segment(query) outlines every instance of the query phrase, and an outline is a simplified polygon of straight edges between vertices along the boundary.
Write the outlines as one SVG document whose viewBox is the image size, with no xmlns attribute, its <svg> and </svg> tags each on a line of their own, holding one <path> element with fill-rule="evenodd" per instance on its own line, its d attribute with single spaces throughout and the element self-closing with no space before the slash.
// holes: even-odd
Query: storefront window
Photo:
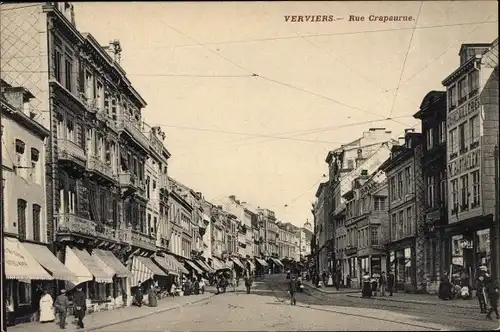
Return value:
<svg viewBox="0 0 500 332">
<path fill-rule="evenodd" d="M 6 296 L 5 294 L 6 306 L 7 312 L 13 312 L 14 310 L 14 302 L 13 298 L 14 290 L 14 281 L 12 280 L 7 280 L 6 283 Z"/>
<path fill-rule="evenodd" d="M 405 278 L 404 277 L 405 283 L 411 283 L 412 281 L 413 269 L 411 257 L 411 248 L 405 248 L 404 250 Z"/>
<path fill-rule="evenodd" d="M 381 257 L 379 256 L 374 256 L 372 257 L 371 258 L 371 270 L 372 274 L 380 274 L 382 271 L 381 261 Z"/>
<path fill-rule="evenodd" d="M 491 258 L 490 235 L 490 229 L 485 229 L 476 232 L 476 266 L 480 266 L 483 265 L 487 267 L 489 272 L 491 270 Z"/>
<path fill-rule="evenodd" d="M 19 281 L 18 286 L 18 301 L 19 305 L 27 305 L 31 304 L 31 293 L 32 295 L 31 288 L 31 284 L 29 281 L 23 282 L 24 281 Z"/>
</svg>

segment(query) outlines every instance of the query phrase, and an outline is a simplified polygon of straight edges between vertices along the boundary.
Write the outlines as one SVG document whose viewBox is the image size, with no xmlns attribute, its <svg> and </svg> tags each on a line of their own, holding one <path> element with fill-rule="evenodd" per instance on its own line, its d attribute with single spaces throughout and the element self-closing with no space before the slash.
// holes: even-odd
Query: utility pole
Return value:
<svg viewBox="0 0 500 332">
<path fill-rule="evenodd" d="M 0 234 L 1 238 L 0 253 L 0 257 L 1 265 L 0 263 L 1 281 L 1 291 L 0 289 L 1 297 L 1 332 L 7 331 L 7 312 L 5 296 L 6 294 L 6 286 L 5 263 L 5 259 L 4 255 L 5 251 L 4 246 L 4 200 L 5 199 L 4 194 L 3 167 L 3 148 L 0 143 Z M 3 131 L 1 109 L 0 112 L 0 142 L 3 142 Z"/>
</svg>

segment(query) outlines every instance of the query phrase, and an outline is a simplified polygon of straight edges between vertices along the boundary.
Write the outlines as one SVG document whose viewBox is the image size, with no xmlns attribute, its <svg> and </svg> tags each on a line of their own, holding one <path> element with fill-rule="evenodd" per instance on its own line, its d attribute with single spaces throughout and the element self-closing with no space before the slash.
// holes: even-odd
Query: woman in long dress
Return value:
<svg viewBox="0 0 500 332">
<path fill-rule="evenodd" d="M 55 320 L 55 317 L 53 305 L 53 300 L 50 294 L 49 295 L 45 289 L 44 288 L 42 296 L 39 303 L 40 305 L 40 321 L 41 323 L 52 322 Z"/>
</svg>

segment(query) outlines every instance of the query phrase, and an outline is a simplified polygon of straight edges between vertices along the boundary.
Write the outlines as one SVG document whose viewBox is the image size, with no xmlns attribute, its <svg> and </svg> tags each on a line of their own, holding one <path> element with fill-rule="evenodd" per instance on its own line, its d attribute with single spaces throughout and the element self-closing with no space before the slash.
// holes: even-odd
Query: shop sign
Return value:
<svg viewBox="0 0 500 332">
<path fill-rule="evenodd" d="M 7 258 L 6 256 L 5 264 L 11 266 L 18 267 L 22 266 L 23 267 L 28 267 L 28 265 L 25 259 L 25 257 L 18 252 L 10 249 L 8 248 L 4 248 Z"/>
<path fill-rule="evenodd" d="M 468 118 L 472 114 L 478 111 L 480 107 L 479 97 L 476 94 L 476 97 L 472 99 L 468 102 L 458 108 L 450 114 L 448 115 L 447 120 L 447 127 L 450 128 L 454 127 L 458 123 Z"/>
<path fill-rule="evenodd" d="M 428 223 L 434 222 L 440 219 L 441 215 L 441 211 L 440 210 L 436 210 L 426 214 L 425 216 Z"/>
<path fill-rule="evenodd" d="M 448 168 L 449 177 L 453 177 L 457 175 L 465 173 L 472 169 L 479 167 L 479 158 L 480 150 L 476 149 L 472 151 L 449 163 Z"/>
</svg>

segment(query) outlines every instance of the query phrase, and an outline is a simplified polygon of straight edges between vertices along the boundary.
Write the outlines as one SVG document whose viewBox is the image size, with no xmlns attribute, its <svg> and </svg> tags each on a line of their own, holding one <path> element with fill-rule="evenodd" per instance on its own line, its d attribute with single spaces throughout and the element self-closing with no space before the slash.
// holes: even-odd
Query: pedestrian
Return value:
<svg viewBox="0 0 500 332">
<path fill-rule="evenodd" d="M 245 274 L 245 285 L 247 293 L 247 294 L 251 294 L 250 293 L 252 282 L 252 280 L 250 272 L 247 269 L 247 272 Z"/>
<path fill-rule="evenodd" d="M 325 270 L 323 270 L 322 275 L 323 286 L 324 285 L 328 284 L 327 283 L 327 279 L 326 281 L 327 275 L 327 274 Z"/>
<path fill-rule="evenodd" d="M 486 290 L 488 298 L 490 305 L 490 309 L 486 316 L 487 319 L 491 319 L 491 314 L 494 312 L 496 315 L 496 319 L 500 319 L 500 316 L 498 310 L 499 291 L 499 287 L 498 282 L 491 277 L 488 277 L 486 283 Z"/>
<path fill-rule="evenodd" d="M 138 307 L 142 307 L 143 300 L 144 294 L 142 287 L 141 281 L 139 281 L 136 287 L 135 296 L 136 303 Z"/>
<path fill-rule="evenodd" d="M 204 278 L 202 277 L 201 276 L 199 283 L 199 289 L 202 295 L 203 293 L 204 295 L 205 287 L 206 283 Z"/>
<path fill-rule="evenodd" d="M 335 280 L 336 290 L 339 291 L 341 280 L 341 274 L 340 270 L 337 270 L 335 274 Z"/>
<path fill-rule="evenodd" d="M 391 270 L 387 278 L 387 287 L 390 295 L 388 296 L 393 296 L 393 292 L 395 284 L 395 276 L 392 270 Z"/>
<path fill-rule="evenodd" d="M 67 313 L 69 306 L 69 300 L 67 296 L 66 291 L 65 289 L 61 289 L 61 294 L 56 297 L 55 303 L 54 307 L 59 319 L 59 325 L 61 329 L 65 329 L 66 327 L 66 321 Z"/>
<path fill-rule="evenodd" d="M 487 309 L 486 300 L 487 299 L 485 285 L 485 278 L 488 277 L 487 271 L 487 267 L 485 266 L 480 266 L 479 269 L 478 276 L 476 280 L 476 296 L 477 296 L 480 307 L 480 312 L 483 313 L 487 313 Z"/>
<path fill-rule="evenodd" d="M 367 270 L 366 272 L 365 270 L 364 275 L 362 278 L 362 295 L 363 299 L 365 297 L 369 298 L 372 296 L 371 279 L 370 275 L 369 274 Z"/>
<path fill-rule="evenodd" d="M 81 286 L 78 286 L 74 295 L 73 301 L 74 303 L 74 314 L 77 319 L 77 325 L 78 327 L 83 329 L 84 327 L 83 319 L 84 319 L 86 311 L 86 297 L 82 290 Z"/>
<path fill-rule="evenodd" d="M 39 302 L 40 310 L 40 322 L 42 323 L 53 322 L 55 319 L 52 296 L 48 293 L 46 289 L 42 289 L 42 295 Z"/>
<path fill-rule="evenodd" d="M 154 285 L 151 285 L 148 290 L 148 303 L 149 307 L 157 307 L 158 305 L 158 300 L 156 294 Z"/>
<path fill-rule="evenodd" d="M 297 285 L 296 281 L 295 276 L 292 276 L 290 281 L 289 284 L 289 291 L 291 298 L 291 305 L 296 305 L 296 300 L 295 295 L 297 291 Z"/>
<path fill-rule="evenodd" d="M 379 278 L 380 296 L 384 297 L 385 296 L 385 292 L 387 283 L 387 278 L 385 274 L 385 271 L 383 271 L 380 276 Z"/>
<path fill-rule="evenodd" d="M 373 273 L 371 280 L 371 286 L 372 294 L 373 296 L 377 296 L 378 284 L 378 274 Z"/>
</svg>

